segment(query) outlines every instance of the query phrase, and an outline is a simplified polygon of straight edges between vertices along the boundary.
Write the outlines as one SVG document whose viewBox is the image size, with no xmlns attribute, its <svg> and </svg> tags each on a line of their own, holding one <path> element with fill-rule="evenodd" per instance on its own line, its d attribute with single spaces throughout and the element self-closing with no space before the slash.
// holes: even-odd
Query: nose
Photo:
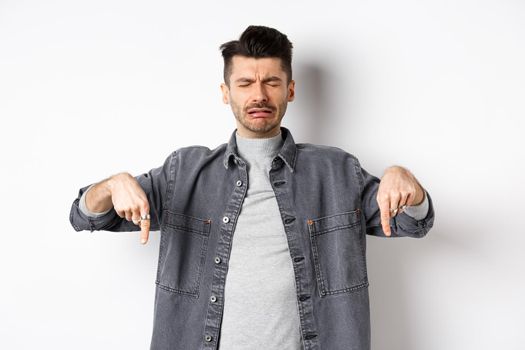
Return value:
<svg viewBox="0 0 525 350">
<path fill-rule="evenodd" d="M 262 83 L 256 83 L 252 85 L 254 86 L 253 87 L 252 102 L 267 102 L 268 98 L 267 93 L 265 87 Z"/>
</svg>

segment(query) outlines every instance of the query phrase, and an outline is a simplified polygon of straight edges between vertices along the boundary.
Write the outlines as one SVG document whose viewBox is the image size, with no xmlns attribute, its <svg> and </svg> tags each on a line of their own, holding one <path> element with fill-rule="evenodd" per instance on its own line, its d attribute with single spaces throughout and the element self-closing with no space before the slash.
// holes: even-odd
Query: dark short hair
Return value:
<svg viewBox="0 0 525 350">
<path fill-rule="evenodd" d="M 282 67 L 287 75 L 288 83 L 292 80 L 292 68 L 291 66 L 293 45 L 288 39 L 286 35 L 273 28 L 262 26 L 255 26 L 251 25 L 243 32 L 238 40 L 230 41 L 221 45 L 220 48 L 224 61 L 224 82 L 229 85 L 229 78 L 232 72 L 232 58 L 237 55 L 246 57 L 257 58 L 280 58 Z"/>
</svg>

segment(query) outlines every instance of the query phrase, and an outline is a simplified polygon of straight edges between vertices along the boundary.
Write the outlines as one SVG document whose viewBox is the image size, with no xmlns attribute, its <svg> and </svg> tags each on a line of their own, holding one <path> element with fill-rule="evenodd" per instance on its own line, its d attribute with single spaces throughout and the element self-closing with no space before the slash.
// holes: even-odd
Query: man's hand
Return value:
<svg viewBox="0 0 525 350">
<path fill-rule="evenodd" d="M 423 189 L 413 174 L 403 167 L 394 166 L 387 169 L 381 179 L 377 195 L 377 199 L 381 215 L 381 222 L 383 230 L 386 236 L 391 236 L 390 222 L 390 218 L 402 212 L 406 206 L 417 205 L 423 202 L 425 194 Z"/>
<path fill-rule="evenodd" d="M 149 213 L 150 208 L 147 197 L 145 193 L 135 178 L 128 173 L 121 173 L 110 177 L 108 184 L 108 188 L 111 193 L 111 196 L 114 209 L 120 217 L 132 222 L 141 227 L 141 243 L 145 244 L 149 237 L 150 224 Z"/>
<path fill-rule="evenodd" d="M 119 173 L 93 186 L 86 194 L 86 205 L 88 210 L 97 211 L 103 211 L 111 208 L 111 203 L 118 216 L 132 222 L 141 227 L 141 243 L 145 244 L 149 238 L 150 222 L 149 213 L 150 209 L 147 197 L 140 185 L 135 178 L 128 173 Z"/>
</svg>

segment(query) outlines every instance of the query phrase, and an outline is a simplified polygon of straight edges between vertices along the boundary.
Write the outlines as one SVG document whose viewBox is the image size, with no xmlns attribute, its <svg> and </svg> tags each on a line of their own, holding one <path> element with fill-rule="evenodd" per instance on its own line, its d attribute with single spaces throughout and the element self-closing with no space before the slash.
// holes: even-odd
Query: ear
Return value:
<svg viewBox="0 0 525 350">
<path fill-rule="evenodd" d="M 224 104 L 229 104 L 229 90 L 228 86 L 224 83 L 221 83 L 220 87 L 222 92 L 222 99 Z"/>
<path fill-rule="evenodd" d="M 293 80 L 291 80 L 288 86 L 288 102 L 290 102 L 294 100 L 295 96 L 295 81 Z"/>
</svg>

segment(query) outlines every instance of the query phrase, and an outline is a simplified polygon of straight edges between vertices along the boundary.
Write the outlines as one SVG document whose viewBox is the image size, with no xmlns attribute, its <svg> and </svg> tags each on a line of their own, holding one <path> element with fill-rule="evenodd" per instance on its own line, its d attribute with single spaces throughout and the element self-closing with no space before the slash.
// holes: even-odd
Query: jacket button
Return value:
<svg viewBox="0 0 525 350">
<path fill-rule="evenodd" d="M 305 336 L 305 340 L 309 340 L 314 338 L 317 337 L 317 334 L 313 333 L 310 333 Z"/>
<path fill-rule="evenodd" d="M 242 187 L 242 182 L 243 181 L 239 180 L 236 182 L 236 186 L 240 187 L 241 185 Z"/>
<path fill-rule="evenodd" d="M 295 221 L 295 217 L 289 217 L 284 220 L 286 225 L 287 224 L 288 224 L 294 221 Z"/>
<path fill-rule="evenodd" d="M 207 342 L 211 342 L 212 341 L 212 337 L 209 335 L 205 335 L 205 341 Z"/>
<path fill-rule="evenodd" d="M 296 257 L 292 260 L 294 260 L 294 262 L 299 262 L 305 259 L 303 258 L 305 257 L 300 256 L 302 257 Z"/>
<path fill-rule="evenodd" d="M 310 298 L 310 296 L 306 295 L 301 295 L 299 298 L 300 301 L 302 302 Z"/>
<path fill-rule="evenodd" d="M 222 221 L 225 223 L 227 223 L 231 220 L 226 216 L 224 217 L 223 217 Z"/>
<path fill-rule="evenodd" d="M 279 181 L 275 181 L 274 184 L 276 187 L 280 186 L 286 183 L 286 181 L 284 180 L 277 180 Z"/>
<path fill-rule="evenodd" d="M 217 300 L 216 296 L 212 295 L 210 298 L 210 301 L 213 303 L 215 303 Z"/>
<path fill-rule="evenodd" d="M 220 264 L 221 262 L 221 261 L 220 257 L 215 257 L 214 260 L 215 264 Z"/>
</svg>

